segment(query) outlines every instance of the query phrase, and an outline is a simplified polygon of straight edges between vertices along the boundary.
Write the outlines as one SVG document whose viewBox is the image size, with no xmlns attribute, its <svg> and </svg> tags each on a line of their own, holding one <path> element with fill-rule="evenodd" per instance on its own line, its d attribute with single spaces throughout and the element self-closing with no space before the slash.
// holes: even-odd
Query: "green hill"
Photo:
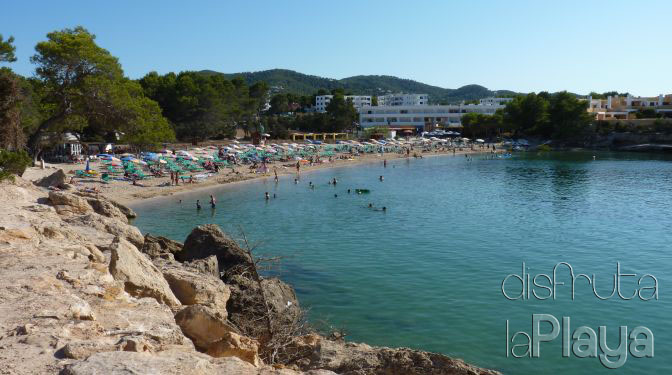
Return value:
<svg viewBox="0 0 672 375">
<path fill-rule="evenodd" d="M 347 93 L 355 95 L 382 95 L 390 93 L 424 93 L 428 94 L 432 103 L 455 103 L 464 100 L 472 100 L 496 95 L 503 96 L 517 94 L 509 90 L 492 91 L 483 86 L 475 85 L 468 85 L 455 89 L 447 89 L 393 76 L 369 75 L 354 76 L 338 80 L 299 73 L 294 71 L 282 69 L 273 69 L 259 72 L 223 73 L 207 70 L 201 71 L 202 74 L 222 74 L 229 79 L 240 75 L 250 84 L 260 81 L 266 81 L 272 88 L 273 92 L 289 92 L 304 95 L 312 95 L 320 89 L 331 90 L 335 88 L 343 88 Z"/>
</svg>

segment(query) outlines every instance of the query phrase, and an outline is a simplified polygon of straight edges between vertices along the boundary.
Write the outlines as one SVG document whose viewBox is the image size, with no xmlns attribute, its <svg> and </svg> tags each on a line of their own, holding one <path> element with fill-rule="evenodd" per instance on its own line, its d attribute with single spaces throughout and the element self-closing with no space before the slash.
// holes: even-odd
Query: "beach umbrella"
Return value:
<svg viewBox="0 0 672 375">
<path fill-rule="evenodd" d="M 475 141 L 481 143 L 483 143 L 486 142 L 482 139 L 476 139 Z"/>
<path fill-rule="evenodd" d="M 118 158 L 114 157 L 110 157 L 110 159 L 108 160 L 115 162 L 120 162 L 122 161 Z"/>
<path fill-rule="evenodd" d="M 270 137 L 271 135 L 267 133 L 265 133 L 260 136 L 264 137 Z"/>
</svg>

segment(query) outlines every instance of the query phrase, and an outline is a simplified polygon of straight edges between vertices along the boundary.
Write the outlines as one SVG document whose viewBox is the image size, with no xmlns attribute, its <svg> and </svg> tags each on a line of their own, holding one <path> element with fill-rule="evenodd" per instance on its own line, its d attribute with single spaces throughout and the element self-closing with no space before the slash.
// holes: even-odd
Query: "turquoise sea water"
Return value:
<svg viewBox="0 0 672 375">
<path fill-rule="evenodd" d="M 662 155 L 599 153 L 570 153 L 522 154 L 503 160 L 468 159 L 453 156 L 391 161 L 385 169 L 381 163 L 306 173 L 297 186 L 288 176 L 275 185 L 272 179 L 218 188 L 179 196 L 143 202 L 132 207 L 140 214 L 135 223 L 143 230 L 182 241 L 196 224 L 217 223 L 236 237 L 241 227 L 253 241 L 262 241 L 256 253 L 284 256 L 279 276 L 294 286 L 303 305 L 310 308 L 310 319 L 346 329 L 349 339 L 374 345 L 403 346 L 440 352 L 509 374 L 610 373 L 597 358 L 562 358 L 561 334 L 552 342 L 541 344 L 539 358 L 507 358 L 506 320 L 512 333 L 523 330 L 531 335 L 532 314 L 552 314 L 562 323 L 562 317 L 571 317 L 570 333 L 580 326 L 606 326 L 607 345 L 617 348 L 620 326 L 646 326 L 654 333 L 654 358 L 635 358 L 628 353 L 627 361 L 616 373 L 638 374 L 648 370 L 668 374 L 672 368 L 672 297 L 669 292 L 672 261 L 672 158 Z M 521 274 L 524 261 L 530 274 L 552 274 L 554 264 L 569 262 L 576 273 L 595 274 L 598 294 L 610 295 L 618 261 L 622 272 L 638 276 L 621 278 L 621 292 L 626 298 L 633 294 L 640 276 L 651 273 L 658 281 L 658 300 L 598 299 L 585 279 L 577 279 L 573 301 L 567 268 L 559 267 L 557 280 L 567 284 L 557 287 L 556 300 L 521 299 L 507 300 L 500 289 L 506 275 Z M 205 202 L 213 191 L 219 202 L 216 210 L 195 211 L 195 199 Z M 347 194 L 347 188 L 370 188 L 371 194 Z M 367 208 L 368 203 L 389 208 L 386 213 Z M 515 295 L 515 279 L 507 281 L 507 292 Z M 263 197 L 265 191 L 278 196 L 266 202 Z M 334 176 L 340 181 L 335 187 L 326 183 Z M 536 288 L 538 295 L 548 295 L 547 290 Z M 654 285 L 649 277 L 640 286 Z M 542 325 L 543 333 L 550 331 L 550 324 Z M 521 335 L 515 343 L 526 342 Z M 309 180 L 317 186 L 309 190 Z M 645 298 L 653 293 L 641 291 Z"/>
</svg>

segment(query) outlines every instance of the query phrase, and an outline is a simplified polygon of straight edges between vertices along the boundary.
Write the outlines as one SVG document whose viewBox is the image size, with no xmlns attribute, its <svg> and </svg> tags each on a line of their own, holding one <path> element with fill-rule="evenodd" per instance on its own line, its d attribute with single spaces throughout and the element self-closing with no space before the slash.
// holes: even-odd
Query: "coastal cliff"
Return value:
<svg viewBox="0 0 672 375">
<path fill-rule="evenodd" d="M 336 374 L 498 374 L 442 355 L 402 348 L 380 348 L 345 341 L 336 335 L 324 337 L 311 330 L 304 322 L 301 309 L 293 289 L 279 279 L 261 277 L 250 250 L 240 246 L 213 224 L 195 228 L 183 243 L 150 235 L 143 236 L 127 219 L 135 215 L 131 210 L 100 195 L 75 191 L 54 176 L 54 181 L 38 182 L 43 186 L 61 185 L 62 190 L 52 191 L 17 177 L 14 181 L 0 184 L 0 314 L 0 374 L 31 374 L 56 373 L 73 375 L 86 374 Z"/>
</svg>

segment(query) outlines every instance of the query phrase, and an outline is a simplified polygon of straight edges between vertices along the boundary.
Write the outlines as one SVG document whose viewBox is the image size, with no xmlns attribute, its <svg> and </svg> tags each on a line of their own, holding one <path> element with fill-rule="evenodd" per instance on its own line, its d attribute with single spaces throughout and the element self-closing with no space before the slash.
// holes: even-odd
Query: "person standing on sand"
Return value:
<svg viewBox="0 0 672 375">
<path fill-rule="evenodd" d="M 296 166 L 297 174 L 297 175 L 300 174 L 300 160 L 297 160 Z"/>
<path fill-rule="evenodd" d="M 278 180 L 277 167 L 275 166 L 273 167 L 274 175 L 274 181 L 277 183 L 279 179 Z"/>
</svg>

